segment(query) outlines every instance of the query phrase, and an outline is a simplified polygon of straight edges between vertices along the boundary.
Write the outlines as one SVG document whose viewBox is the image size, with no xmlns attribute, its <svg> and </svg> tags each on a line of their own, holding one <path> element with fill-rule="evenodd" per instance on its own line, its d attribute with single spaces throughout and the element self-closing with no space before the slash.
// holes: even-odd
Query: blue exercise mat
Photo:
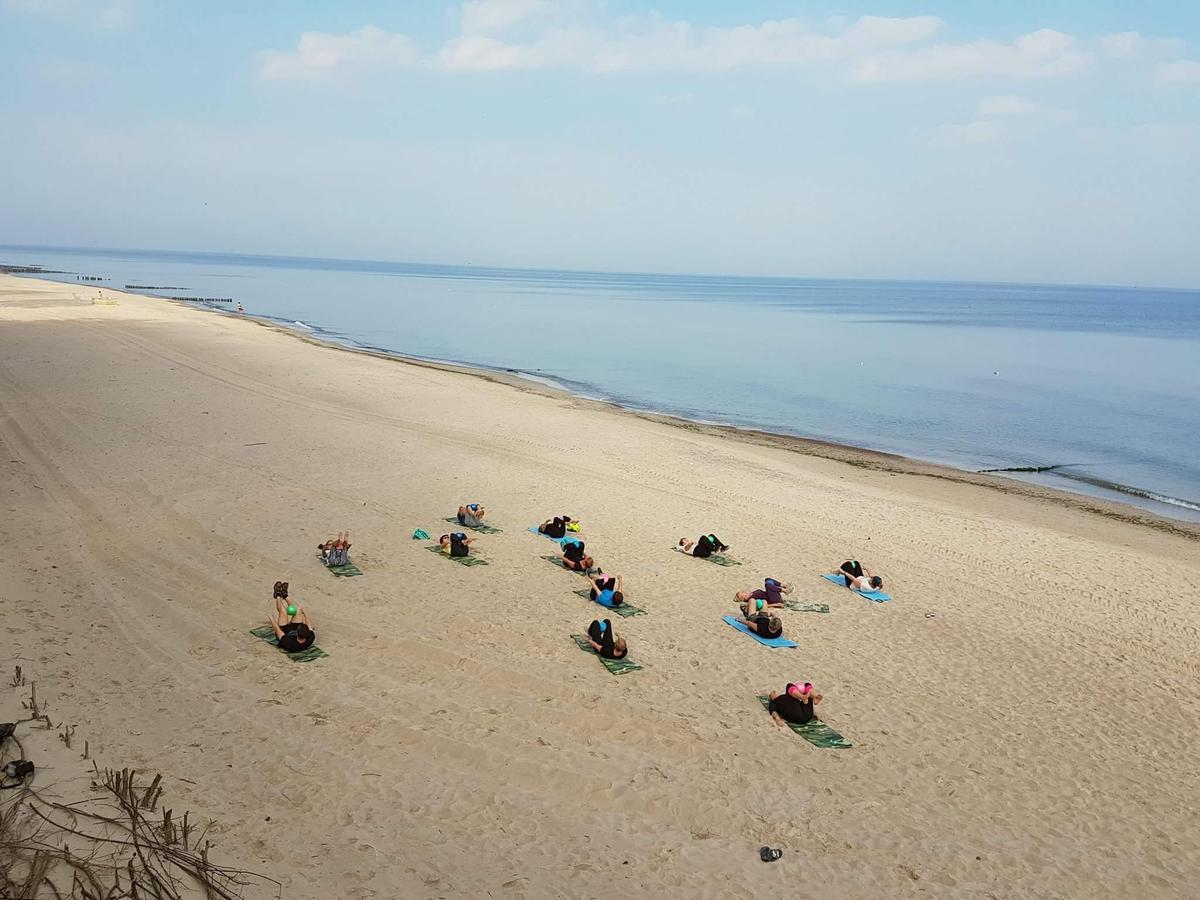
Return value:
<svg viewBox="0 0 1200 900">
<path fill-rule="evenodd" d="M 750 636 L 760 643 L 773 648 L 795 648 L 799 646 L 796 643 L 786 638 L 781 637 L 777 638 L 766 638 L 758 634 L 739 621 L 734 617 L 730 615 L 723 616 L 724 621 L 734 628 Z"/>
<path fill-rule="evenodd" d="M 886 602 L 892 599 L 890 595 L 881 591 L 864 591 L 852 588 L 848 588 L 853 592 L 875 602 Z M 822 576 L 831 582 L 845 588 L 846 586 L 845 580 L 841 575 L 827 573 Z"/>
<path fill-rule="evenodd" d="M 571 542 L 582 542 L 582 538 L 576 536 L 568 535 L 560 539 L 545 534 L 539 531 L 537 526 L 533 526 L 528 528 L 530 532 L 546 538 L 558 543 L 562 546 Z"/>
</svg>

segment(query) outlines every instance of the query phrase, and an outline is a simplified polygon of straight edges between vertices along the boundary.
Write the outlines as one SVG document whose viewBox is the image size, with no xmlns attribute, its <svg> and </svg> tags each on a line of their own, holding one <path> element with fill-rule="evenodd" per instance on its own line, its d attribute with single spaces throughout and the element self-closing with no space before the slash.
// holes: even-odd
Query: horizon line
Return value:
<svg viewBox="0 0 1200 900">
<path fill-rule="evenodd" d="M 187 255 L 205 257 L 239 257 L 244 259 L 348 264 L 352 263 L 382 266 L 404 266 L 427 269 L 473 269 L 495 273 L 534 273 L 568 275 L 627 276 L 665 278 L 686 277 L 717 280 L 722 279 L 783 282 L 812 281 L 881 283 L 946 284 L 1078 288 L 1102 288 L 1128 290 L 1153 290 L 1186 293 L 1200 293 L 1200 285 L 1189 287 L 1142 284 L 1119 284 L 1088 282 L 1021 281 L 1015 280 L 918 278 L 793 275 L 752 275 L 710 272 L 605 270 L 598 269 L 489 265 L 477 265 L 472 263 L 420 262 L 342 257 L 307 256 L 232 251 L 119 247 L 92 247 L 75 245 L 11 244 L 0 243 L 0 249 L 27 251 L 74 252 L 109 254 L 123 253 Z"/>
</svg>

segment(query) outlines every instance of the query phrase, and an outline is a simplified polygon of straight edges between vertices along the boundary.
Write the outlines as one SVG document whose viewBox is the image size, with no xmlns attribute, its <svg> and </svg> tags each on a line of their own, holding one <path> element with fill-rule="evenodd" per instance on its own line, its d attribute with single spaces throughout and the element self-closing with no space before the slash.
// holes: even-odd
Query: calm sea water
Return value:
<svg viewBox="0 0 1200 900">
<path fill-rule="evenodd" d="M 76 275 L 102 276 L 104 287 L 162 286 L 174 289 L 142 292 L 166 296 L 231 298 L 244 304 L 247 313 L 306 329 L 347 344 L 536 375 L 587 395 L 700 420 L 755 427 L 907 455 L 972 470 L 1032 466 L 1063 466 L 1041 475 L 1014 475 L 1058 487 L 1121 500 L 1176 518 L 1200 520 L 1200 291 L 1030 285 L 745 278 L 539 271 L 194 253 L 0 247 L 0 262 L 64 270 L 50 277 L 89 289 Z"/>
</svg>

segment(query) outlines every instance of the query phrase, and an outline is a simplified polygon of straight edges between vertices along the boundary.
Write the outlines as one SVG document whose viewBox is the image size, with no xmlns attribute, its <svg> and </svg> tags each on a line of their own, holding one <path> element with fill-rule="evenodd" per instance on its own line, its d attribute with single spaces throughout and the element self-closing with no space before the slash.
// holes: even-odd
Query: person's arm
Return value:
<svg viewBox="0 0 1200 900">
<path fill-rule="evenodd" d="M 623 592 L 623 577 L 624 576 L 620 575 L 615 576 L 614 592 Z"/>
<path fill-rule="evenodd" d="M 781 718 L 777 712 L 771 712 L 771 717 L 776 725 L 782 727 L 786 722 Z"/>
<path fill-rule="evenodd" d="M 588 636 L 589 643 L 593 649 L 597 654 L 601 654 L 602 646 Z"/>
<path fill-rule="evenodd" d="M 302 606 L 298 606 L 297 611 L 297 619 L 302 623 L 312 629 L 312 623 L 306 609 Z"/>
<path fill-rule="evenodd" d="M 274 616 L 268 616 L 267 621 L 273 628 L 276 639 L 282 638 L 284 633 L 280 627 L 277 620 Z"/>
</svg>

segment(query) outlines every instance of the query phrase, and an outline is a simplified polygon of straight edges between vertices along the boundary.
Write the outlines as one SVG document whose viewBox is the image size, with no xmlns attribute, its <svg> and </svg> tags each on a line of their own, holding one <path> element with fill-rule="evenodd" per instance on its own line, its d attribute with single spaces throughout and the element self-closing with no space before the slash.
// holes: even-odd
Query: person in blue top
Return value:
<svg viewBox="0 0 1200 900">
<path fill-rule="evenodd" d="M 588 576 L 592 585 L 590 592 L 592 600 L 608 608 L 612 608 L 622 605 L 624 601 L 622 589 L 622 577 L 618 575 L 614 576 L 599 572 L 596 576 Z"/>
</svg>

